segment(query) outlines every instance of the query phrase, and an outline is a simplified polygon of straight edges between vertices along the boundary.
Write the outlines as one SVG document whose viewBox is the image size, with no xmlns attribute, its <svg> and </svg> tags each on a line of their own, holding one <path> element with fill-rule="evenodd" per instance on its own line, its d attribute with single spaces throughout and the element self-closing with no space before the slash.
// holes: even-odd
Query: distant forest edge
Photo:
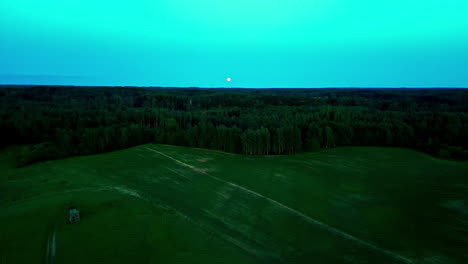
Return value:
<svg viewBox="0 0 468 264">
<path fill-rule="evenodd" d="M 441 158 L 468 159 L 468 90 L 464 89 L 234 89 L 185 89 L 101 87 L 94 88 L 80 87 L 37 86 L 31 87 L 0 88 L 0 148 L 12 145 L 26 145 L 17 159 L 18 167 L 38 161 L 117 150 L 145 143 L 157 143 L 205 148 L 251 155 L 289 154 L 339 146 L 387 146 L 412 148 Z"/>
</svg>

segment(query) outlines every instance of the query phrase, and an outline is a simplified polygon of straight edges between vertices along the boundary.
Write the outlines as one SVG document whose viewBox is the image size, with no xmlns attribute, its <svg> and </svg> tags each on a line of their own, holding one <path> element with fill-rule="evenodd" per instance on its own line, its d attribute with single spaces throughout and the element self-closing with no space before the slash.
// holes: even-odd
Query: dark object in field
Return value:
<svg viewBox="0 0 468 264">
<path fill-rule="evenodd" d="M 73 224 L 75 223 L 79 223 L 80 221 L 80 217 L 79 212 L 75 206 L 71 206 L 70 208 L 69 206 L 69 222 Z"/>
</svg>

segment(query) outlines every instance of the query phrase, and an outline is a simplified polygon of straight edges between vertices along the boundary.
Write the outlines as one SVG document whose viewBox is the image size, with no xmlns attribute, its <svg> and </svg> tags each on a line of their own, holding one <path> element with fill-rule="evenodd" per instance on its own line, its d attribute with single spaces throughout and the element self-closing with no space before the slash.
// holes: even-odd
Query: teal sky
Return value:
<svg viewBox="0 0 468 264">
<path fill-rule="evenodd" d="M 136 0 L 129 1 L 108 0 L 0 0 L 0 84 L 51 84 L 230 87 L 468 87 L 468 1 L 462 0 L 282 0 Z M 226 82 L 226 77 L 231 77 L 233 82 Z"/>
</svg>

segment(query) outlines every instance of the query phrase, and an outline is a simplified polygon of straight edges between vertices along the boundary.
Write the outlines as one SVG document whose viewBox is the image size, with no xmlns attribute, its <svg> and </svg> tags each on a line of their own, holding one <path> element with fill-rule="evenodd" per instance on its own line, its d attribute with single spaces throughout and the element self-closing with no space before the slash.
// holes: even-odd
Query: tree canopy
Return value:
<svg viewBox="0 0 468 264">
<path fill-rule="evenodd" d="M 18 164 L 22 165 L 37 161 L 76 155 L 97 153 L 115 150 L 150 142 L 212 149 L 252 155 L 292 154 L 297 152 L 342 146 L 389 146 L 413 148 L 439 157 L 463 159 L 468 159 L 468 91 L 463 89 L 231 89 L 91 87 L 36 86 L 32 87 L 0 87 L 0 147 L 16 144 L 28 145 L 18 159 Z"/>
</svg>

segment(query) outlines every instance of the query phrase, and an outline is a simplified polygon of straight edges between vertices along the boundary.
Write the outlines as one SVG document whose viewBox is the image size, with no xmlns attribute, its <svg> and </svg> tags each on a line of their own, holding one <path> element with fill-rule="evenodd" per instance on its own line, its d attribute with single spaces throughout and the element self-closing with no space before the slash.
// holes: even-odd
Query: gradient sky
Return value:
<svg viewBox="0 0 468 264">
<path fill-rule="evenodd" d="M 468 0 L 227 0 L 111 0 L 0 0 L 0 84 L 47 84 L 236 87 L 468 87 Z M 227 84 L 226 77 L 231 77 L 233 81 Z"/>
</svg>

